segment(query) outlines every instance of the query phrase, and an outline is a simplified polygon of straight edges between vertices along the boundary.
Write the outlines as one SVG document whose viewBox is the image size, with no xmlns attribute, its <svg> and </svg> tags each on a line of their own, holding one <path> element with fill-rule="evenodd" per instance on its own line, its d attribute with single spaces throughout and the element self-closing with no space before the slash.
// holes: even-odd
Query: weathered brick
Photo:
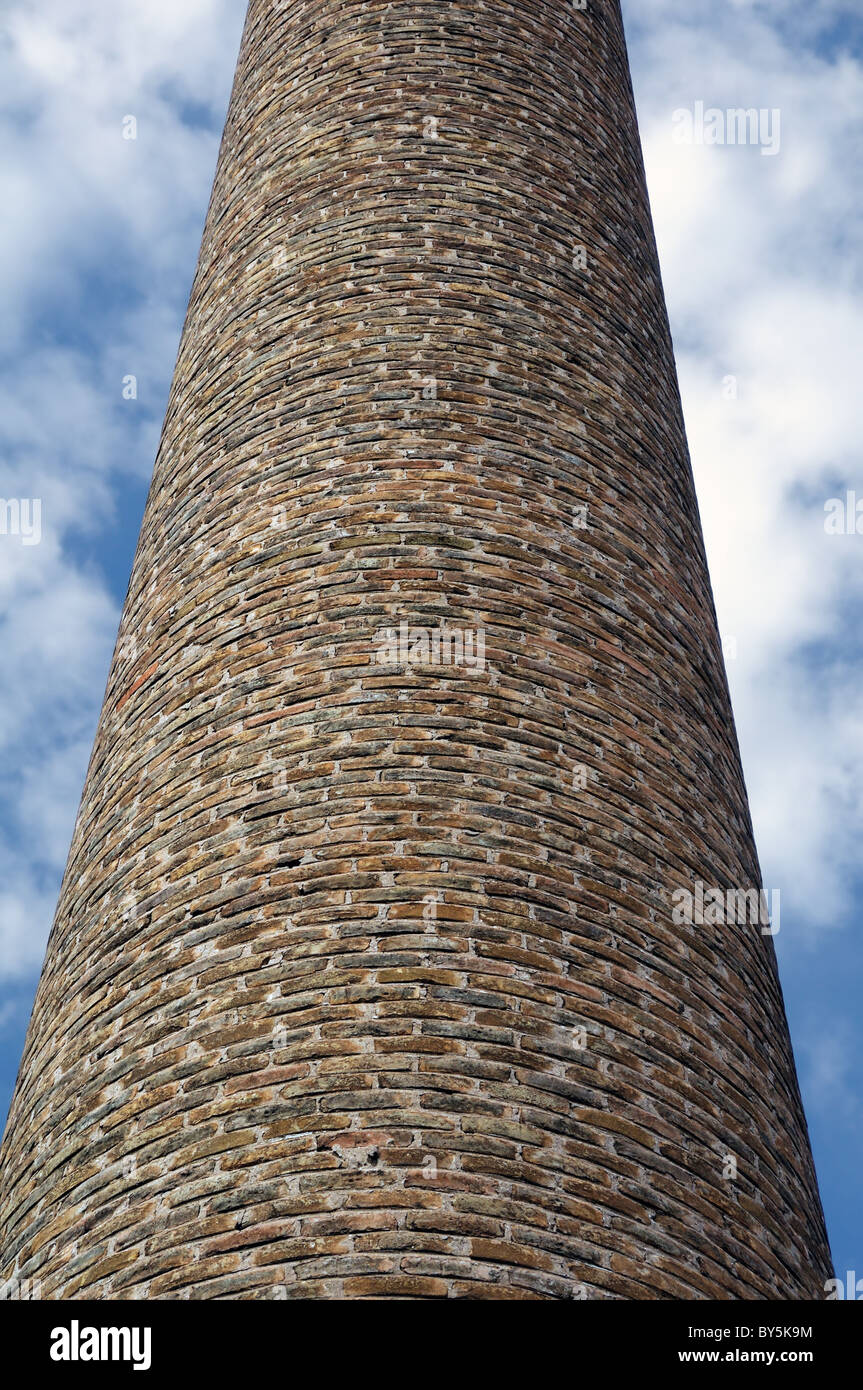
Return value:
<svg viewBox="0 0 863 1390">
<path fill-rule="evenodd" d="M 755 930 L 675 924 L 670 894 L 688 884 L 761 885 L 714 613 L 644 179 L 618 0 L 417 3 L 413 0 L 252 0 L 154 476 L 74 838 L 0 1159 L 0 1282 L 19 1269 L 56 1298 L 574 1298 L 819 1298 L 831 1266 L 771 942 Z M 385 629 L 441 630 L 485 638 L 483 665 L 378 656 Z"/>
</svg>

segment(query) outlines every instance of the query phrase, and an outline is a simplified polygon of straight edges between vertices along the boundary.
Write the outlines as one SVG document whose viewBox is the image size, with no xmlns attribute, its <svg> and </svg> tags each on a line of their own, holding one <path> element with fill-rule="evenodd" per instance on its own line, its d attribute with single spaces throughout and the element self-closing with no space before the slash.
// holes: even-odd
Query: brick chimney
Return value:
<svg viewBox="0 0 863 1390">
<path fill-rule="evenodd" d="M 45 1298 L 277 1298 L 818 1299 L 832 1270 L 774 958 L 775 919 L 760 914 L 760 877 L 705 559 L 647 195 L 618 0 L 415 0 L 252 0 L 163 433 L 100 723 L 2 1151 L 0 1280 L 37 1281 Z"/>
</svg>

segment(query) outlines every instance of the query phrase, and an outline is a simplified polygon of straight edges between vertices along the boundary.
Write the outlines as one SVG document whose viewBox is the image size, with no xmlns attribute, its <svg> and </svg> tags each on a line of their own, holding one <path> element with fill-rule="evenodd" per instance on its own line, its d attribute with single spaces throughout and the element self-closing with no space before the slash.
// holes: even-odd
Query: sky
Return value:
<svg viewBox="0 0 863 1390">
<path fill-rule="evenodd" d="M 855 0 L 623 0 L 633 80 L 699 500 L 765 886 L 781 892 L 780 969 L 837 1273 L 863 1272 L 863 1016 L 863 862 L 863 488 L 860 365 L 863 360 L 863 276 L 859 254 L 863 216 L 863 11 Z M 200 239 L 245 11 L 245 0 L 155 0 L 115 7 L 98 0 L 6 0 L 0 23 L 0 497 L 42 501 L 0 537 L 0 1114 L 8 1105 L 80 796 L 146 496 Z M 739 107 L 763 113 L 743 144 L 727 113 Z"/>
</svg>

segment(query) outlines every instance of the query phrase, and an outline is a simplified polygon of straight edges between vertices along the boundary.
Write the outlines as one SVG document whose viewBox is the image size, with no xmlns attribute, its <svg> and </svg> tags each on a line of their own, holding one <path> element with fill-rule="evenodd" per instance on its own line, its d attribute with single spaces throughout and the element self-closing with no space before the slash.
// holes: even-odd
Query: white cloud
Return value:
<svg viewBox="0 0 863 1390">
<path fill-rule="evenodd" d="M 839 2 L 811 7 L 799 0 L 720 7 L 653 0 L 634 15 L 630 43 L 650 191 L 677 352 L 686 419 L 721 629 L 736 639 L 737 657 L 727 663 L 759 849 L 766 878 L 794 908 L 789 921 L 801 946 L 811 944 L 818 929 L 847 919 L 853 913 L 863 819 L 863 688 L 854 668 L 855 633 L 848 629 L 847 605 L 863 588 L 863 537 L 827 537 L 823 503 L 845 485 L 863 490 L 858 376 L 863 353 L 863 285 L 847 253 L 863 231 L 863 207 L 855 167 L 863 113 L 863 68 L 837 46 L 807 53 L 800 42 L 855 11 Z M 723 109 L 740 105 L 782 109 L 782 145 L 778 157 L 764 160 L 754 148 L 676 144 L 672 138 L 673 110 L 699 101 Z M 724 398 L 723 380 L 736 378 L 737 399 Z"/>
<path fill-rule="evenodd" d="M 42 501 L 42 544 L 25 548 L 18 537 L 0 537 L 0 819 L 4 832 L 0 860 L 0 980 L 33 973 L 42 959 L 120 614 L 99 561 L 116 521 L 117 496 L 151 472 L 184 300 L 189 288 L 245 6 L 242 0 L 157 0 L 107 11 L 95 0 L 14 0 L 4 15 L 5 35 L 0 50 L 0 205 L 4 206 L 0 242 L 0 496 Z M 138 401 L 123 401 L 122 382 L 129 373 L 138 377 Z M 130 113 L 138 119 L 138 140 L 124 141 L 122 121 Z"/>
</svg>

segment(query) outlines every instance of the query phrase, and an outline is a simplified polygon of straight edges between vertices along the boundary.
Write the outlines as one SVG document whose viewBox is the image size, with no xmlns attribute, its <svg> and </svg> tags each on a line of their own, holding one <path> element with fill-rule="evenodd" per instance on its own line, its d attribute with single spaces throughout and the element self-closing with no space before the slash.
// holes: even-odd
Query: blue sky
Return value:
<svg viewBox="0 0 863 1390">
<path fill-rule="evenodd" d="M 863 789 L 863 535 L 827 535 L 824 504 L 854 488 L 863 500 L 859 366 L 863 358 L 863 286 L 858 252 L 863 218 L 863 23 L 858 0 L 687 0 L 625 0 L 624 7 L 647 168 L 698 491 L 765 883 L 782 894 L 782 926 L 776 945 L 837 1270 L 863 1273 L 861 935 Z M 43 499 L 42 541 L 37 547 L 0 535 L 0 1113 L 8 1104 L 89 754 L 146 493 L 209 193 L 246 0 L 163 0 L 112 8 L 96 0 L 7 0 L 0 32 L 0 496 Z M 781 111 L 781 145 L 773 158 L 753 146 L 684 145 L 674 141 L 674 113 L 699 103 L 721 110 L 741 106 Z M 123 140 L 125 116 L 137 117 L 138 139 Z M 123 399 L 123 379 L 137 377 L 137 400 Z"/>
</svg>

